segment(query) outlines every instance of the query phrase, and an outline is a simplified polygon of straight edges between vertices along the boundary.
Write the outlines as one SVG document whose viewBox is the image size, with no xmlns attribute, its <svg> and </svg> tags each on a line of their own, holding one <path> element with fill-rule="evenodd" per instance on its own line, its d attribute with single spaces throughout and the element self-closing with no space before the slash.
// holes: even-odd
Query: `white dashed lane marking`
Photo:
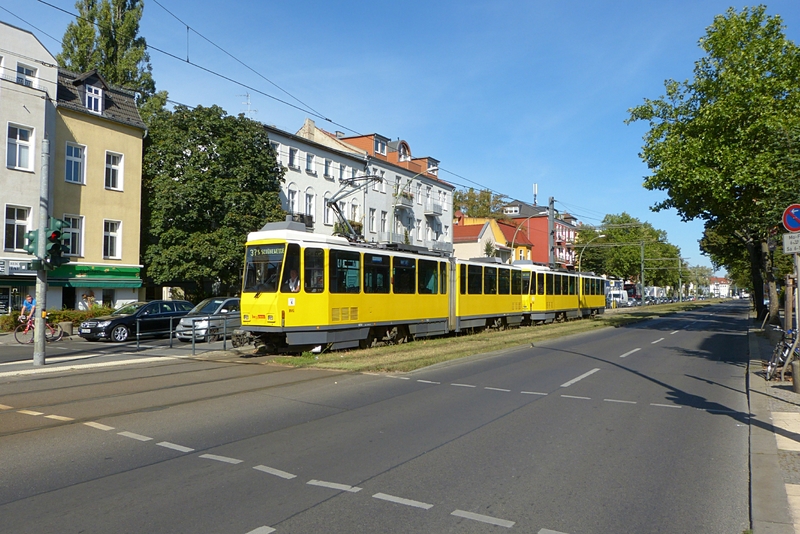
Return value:
<svg viewBox="0 0 800 534">
<path fill-rule="evenodd" d="M 580 396 L 564 395 L 562 393 L 561 397 L 566 398 L 576 399 L 585 400 L 591 400 L 591 398 L 589 397 Z"/>
<path fill-rule="evenodd" d="M 266 526 L 262 526 L 246 533 L 247 534 L 270 534 L 276 531 L 276 529 Z"/>
<path fill-rule="evenodd" d="M 38 412 L 30 410 L 18 410 L 18 413 L 27 415 L 36 416 L 43 415 L 43 412 Z"/>
<path fill-rule="evenodd" d="M 641 350 L 640 348 L 636 348 L 634 349 L 629 351 L 621 355 L 620 354 L 620 358 L 624 358 Z"/>
<path fill-rule="evenodd" d="M 431 384 L 433 384 L 437 385 L 442 383 L 440 382 L 432 381 L 419 379 L 417 382 Z"/>
<path fill-rule="evenodd" d="M 510 389 L 506 389 L 493 387 L 485 387 L 484 389 L 488 390 L 504 392 L 510 392 Z"/>
<path fill-rule="evenodd" d="M 673 335 L 679 332 L 678 330 L 671 332 L 670 335 Z"/>
<path fill-rule="evenodd" d="M 661 337 L 663 338 L 660 338 L 656 340 L 651 342 L 651 344 L 656 344 L 664 340 L 665 338 Z"/>
<path fill-rule="evenodd" d="M 114 427 L 109 426 L 101 424 L 102 423 L 92 422 L 84 422 L 83 424 L 90 427 L 101 430 L 106 431 L 114 430 Z"/>
<path fill-rule="evenodd" d="M 362 488 L 336 483 L 317 480 L 313 480 L 308 481 L 307 484 L 322 487 L 355 493 L 361 491 Z"/>
<path fill-rule="evenodd" d="M 373 495 L 373 499 L 374 498 L 391 502 L 403 505 L 415 507 L 427 510 L 433 507 L 433 505 L 426 503 L 394 496 L 382 493 L 378 493 Z"/>
<path fill-rule="evenodd" d="M 145 441 L 151 441 L 153 438 L 134 433 L 126 431 L 122 431 L 124 432 L 119 432 L 118 435 L 144 442 Z"/>
<path fill-rule="evenodd" d="M 539 534 L 567 534 L 562 532 L 547 529 L 541 529 L 536 533 Z"/>
<path fill-rule="evenodd" d="M 678 405 L 661 404 L 657 403 L 650 403 L 650 406 L 660 407 L 669 408 L 676 408 L 680 409 L 682 407 Z"/>
<path fill-rule="evenodd" d="M 13 409 L 13 407 L 5 405 L 0 404 L 0 410 L 9 410 Z"/>
<path fill-rule="evenodd" d="M 612 399 L 604 399 L 605 402 L 621 403 L 628 404 L 637 404 L 637 402 L 635 401 L 631 401 Z"/>
<path fill-rule="evenodd" d="M 574 384 L 587 377 L 599 371 L 599 368 L 595 368 L 561 385 L 560 387 L 564 388 Z"/>
<path fill-rule="evenodd" d="M 215 455 L 211 454 L 203 454 L 198 457 L 217 461 L 232 464 L 238 464 L 243 462 L 243 460 L 222 456 Z"/>
<path fill-rule="evenodd" d="M 183 446 L 169 442 L 164 441 L 155 444 L 157 445 L 166 448 L 186 453 L 195 451 L 195 449 Z"/>
<path fill-rule="evenodd" d="M 43 417 L 47 418 L 62 421 L 73 421 L 74 419 L 69 417 L 57 415 L 46 415 Z"/>
<path fill-rule="evenodd" d="M 521 391 L 520 394 L 533 395 L 546 396 L 549 394 L 541 392 L 525 391 Z"/>
<path fill-rule="evenodd" d="M 253 466 L 253 469 L 286 479 L 292 479 L 296 477 L 296 475 L 283 471 L 266 466 L 263 465 Z"/>
<path fill-rule="evenodd" d="M 501 519 L 493 518 L 493 517 L 460 510 L 455 510 L 451 515 L 499 526 L 510 528 L 515 524 L 515 522 Z"/>
<path fill-rule="evenodd" d="M 453 386 L 462 387 L 473 388 L 477 387 L 475 385 L 456 383 L 452 383 L 449 385 Z"/>
</svg>

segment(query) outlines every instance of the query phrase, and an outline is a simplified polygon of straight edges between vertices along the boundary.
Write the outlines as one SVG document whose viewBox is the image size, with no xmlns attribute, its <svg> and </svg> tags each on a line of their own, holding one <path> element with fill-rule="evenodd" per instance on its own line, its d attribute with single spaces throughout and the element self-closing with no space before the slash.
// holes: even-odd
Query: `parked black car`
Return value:
<svg viewBox="0 0 800 534">
<path fill-rule="evenodd" d="M 185 316 L 193 307 L 192 303 L 184 300 L 158 300 L 149 302 L 136 302 L 125 305 L 107 316 L 93 318 L 81 323 L 78 333 L 80 337 L 90 340 L 106 339 L 118 342 L 125 342 L 129 337 L 137 335 L 137 321 L 139 335 L 169 335 L 178 323 L 181 317 Z"/>
</svg>

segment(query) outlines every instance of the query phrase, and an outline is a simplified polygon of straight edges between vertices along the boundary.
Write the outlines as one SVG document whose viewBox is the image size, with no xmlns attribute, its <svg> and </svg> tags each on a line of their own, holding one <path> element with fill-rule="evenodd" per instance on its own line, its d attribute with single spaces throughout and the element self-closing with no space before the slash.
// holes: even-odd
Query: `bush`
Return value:
<svg viewBox="0 0 800 534">
<path fill-rule="evenodd" d="M 83 321 L 90 318 L 107 315 L 115 310 L 110 307 L 93 306 L 89 311 L 81 311 L 68 309 L 58 310 L 48 310 L 47 315 L 48 322 L 52 324 L 63 322 L 70 322 L 77 326 Z M 20 313 L 19 311 L 14 311 L 9 315 L 4 315 L 0 316 L 0 331 L 8 332 L 14 330 L 19 323 L 18 320 Z"/>
</svg>

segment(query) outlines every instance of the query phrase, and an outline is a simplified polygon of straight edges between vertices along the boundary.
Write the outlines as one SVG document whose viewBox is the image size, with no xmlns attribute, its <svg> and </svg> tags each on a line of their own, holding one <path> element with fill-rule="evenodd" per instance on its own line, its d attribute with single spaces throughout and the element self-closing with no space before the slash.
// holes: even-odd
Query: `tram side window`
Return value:
<svg viewBox="0 0 800 534">
<path fill-rule="evenodd" d="M 482 294 L 482 267 L 480 266 L 468 265 L 468 294 Z"/>
<path fill-rule="evenodd" d="M 287 251 L 283 267 L 283 276 L 281 286 L 281 292 L 298 292 L 303 280 L 299 280 L 300 268 L 300 246 L 297 244 L 288 244 Z"/>
<path fill-rule="evenodd" d="M 447 275 L 449 263 L 445 262 L 439 262 L 440 270 L 440 294 L 447 294 Z"/>
<path fill-rule="evenodd" d="M 520 271 L 511 271 L 511 294 L 518 295 L 523 293 L 522 283 L 522 279 L 523 273 Z M 527 288 L 525 292 L 527 294 Z"/>
<path fill-rule="evenodd" d="M 395 294 L 411 294 L 415 293 L 416 265 L 416 260 L 412 258 L 398 257 L 393 257 L 393 285 Z"/>
<path fill-rule="evenodd" d="M 547 274 L 546 277 L 547 284 L 546 285 L 546 294 L 549 295 L 553 295 L 555 294 L 554 289 L 554 275 L 552 274 Z"/>
<path fill-rule="evenodd" d="M 568 285 L 568 294 L 571 295 L 577 295 L 576 286 L 576 277 L 572 276 L 566 276 L 565 278 L 567 279 Z"/>
<path fill-rule="evenodd" d="M 304 250 L 304 283 L 305 291 L 309 293 L 319 293 L 324 291 L 324 250 L 316 248 L 308 248 Z"/>
<path fill-rule="evenodd" d="M 510 293 L 510 270 L 503 268 L 499 268 L 498 285 L 498 293 L 506 295 Z"/>
<path fill-rule="evenodd" d="M 370 254 L 364 254 L 364 293 L 390 293 L 391 280 L 390 275 L 390 256 Z"/>
<path fill-rule="evenodd" d="M 285 244 L 266 244 L 262 245 L 249 245 L 246 249 L 246 260 L 243 292 L 266 292 L 273 293 L 277 291 L 279 278 L 285 251 Z"/>
<path fill-rule="evenodd" d="M 497 294 L 497 268 L 491 267 L 484 267 L 484 294 Z"/>
<path fill-rule="evenodd" d="M 528 294 L 531 290 L 531 277 L 532 273 L 526 271 L 521 273 L 521 284 L 522 282 L 521 293 L 524 294 Z M 512 293 L 514 286 L 512 281 Z M 535 277 L 534 282 L 535 284 Z"/>
<path fill-rule="evenodd" d="M 438 293 L 438 267 L 437 262 L 428 260 L 420 260 L 418 262 L 418 292 L 421 294 L 434 294 Z"/>
<path fill-rule="evenodd" d="M 537 273 L 537 290 L 536 295 L 545 295 L 545 273 Z M 550 287 L 552 287 L 552 280 L 550 280 Z M 552 293 L 547 293 L 550 294 Z"/>
<path fill-rule="evenodd" d="M 330 251 L 329 273 L 330 293 L 360 293 L 360 276 L 361 258 L 358 252 L 335 250 Z"/>
<path fill-rule="evenodd" d="M 460 289 L 460 294 L 467 294 L 467 264 L 459 264 L 459 275 L 460 279 L 459 283 Z"/>
</svg>

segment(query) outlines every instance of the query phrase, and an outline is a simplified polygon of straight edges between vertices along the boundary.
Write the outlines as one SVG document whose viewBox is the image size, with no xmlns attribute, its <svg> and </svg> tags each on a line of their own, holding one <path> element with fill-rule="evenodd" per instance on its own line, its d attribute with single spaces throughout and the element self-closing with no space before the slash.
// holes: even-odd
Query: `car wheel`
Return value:
<svg viewBox="0 0 800 534">
<path fill-rule="evenodd" d="M 213 327 L 209 328 L 209 334 L 207 338 L 208 343 L 209 342 L 215 342 L 220 340 L 222 336 L 218 329 Z"/>
<path fill-rule="evenodd" d="M 116 342 L 123 342 L 127 340 L 129 336 L 129 332 L 128 328 L 123 325 L 119 325 L 114 327 L 111 333 L 111 339 Z"/>
</svg>

